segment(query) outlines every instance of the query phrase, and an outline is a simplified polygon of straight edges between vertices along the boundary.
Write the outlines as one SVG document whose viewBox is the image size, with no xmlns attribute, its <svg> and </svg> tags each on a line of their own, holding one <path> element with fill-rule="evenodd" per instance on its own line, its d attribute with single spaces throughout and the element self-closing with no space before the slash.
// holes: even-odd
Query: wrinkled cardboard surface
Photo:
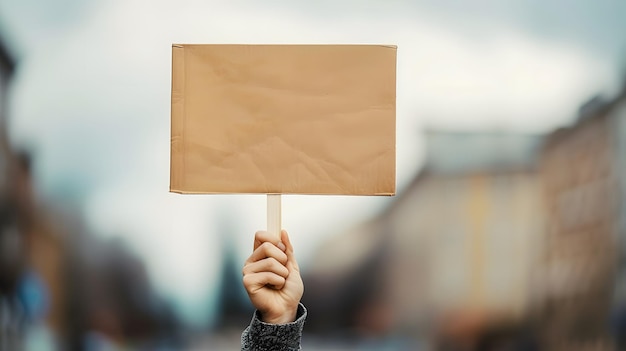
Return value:
<svg viewBox="0 0 626 351">
<path fill-rule="evenodd" d="M 376 195 L 395 195 L 396 46 L 374 45 L 175 45 L 173 46 L 172 73 L 171 152 L 170 191 L 184 193 L 270 193 Z"/>
</svg>

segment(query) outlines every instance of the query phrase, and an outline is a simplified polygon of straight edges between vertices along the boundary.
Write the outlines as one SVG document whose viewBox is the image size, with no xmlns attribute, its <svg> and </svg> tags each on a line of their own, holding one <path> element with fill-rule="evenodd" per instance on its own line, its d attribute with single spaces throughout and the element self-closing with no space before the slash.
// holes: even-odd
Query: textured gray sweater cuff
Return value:
<svg viewBox="0 0 626 351">
<path fill-rule="evenodd" d="M 259 351 L 291 351 L 300 350 L 300 345 L 303 328 L 307 313 L 306 308 L 301 304 L 299 304 L 295 322 L 284 324 L 269 324 L 260 320 L 259 311 L 255 312 L 250 325 L 246 329 L 242 335 L 242 350 Z"/>
</svg>

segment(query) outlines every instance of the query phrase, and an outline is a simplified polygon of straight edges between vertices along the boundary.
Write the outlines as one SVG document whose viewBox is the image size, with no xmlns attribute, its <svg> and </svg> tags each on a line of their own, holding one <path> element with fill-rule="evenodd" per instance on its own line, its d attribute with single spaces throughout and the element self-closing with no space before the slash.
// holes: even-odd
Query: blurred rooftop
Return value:
<svg viewBox="0 0 626 351">
<path fill-rule="evenodd" d="M 427 130 L 425 134 L 426 144 L 426 153 L 424 171 L 440 174 L 463 174 L 488 171 L 505 171 L 524 170 L 533 168 L 543 139 L 542 135 L 534 134 L 526 134 L 504 131 L 460 132 L 437 130 Z"/>
</svg>

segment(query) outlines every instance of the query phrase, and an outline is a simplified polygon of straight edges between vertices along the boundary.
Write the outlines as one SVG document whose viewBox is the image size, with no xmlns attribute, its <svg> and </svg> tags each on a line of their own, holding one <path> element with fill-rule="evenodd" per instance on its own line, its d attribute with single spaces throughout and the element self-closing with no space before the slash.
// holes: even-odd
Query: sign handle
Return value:
<svg viewBox="0 0 626 351">
<path fill-rule="evenodd" d="M 267 231 L 273 235 L 275 235 L 280 241 L 281 233 L 281 194 L 267 194 Z"/>
</svg>

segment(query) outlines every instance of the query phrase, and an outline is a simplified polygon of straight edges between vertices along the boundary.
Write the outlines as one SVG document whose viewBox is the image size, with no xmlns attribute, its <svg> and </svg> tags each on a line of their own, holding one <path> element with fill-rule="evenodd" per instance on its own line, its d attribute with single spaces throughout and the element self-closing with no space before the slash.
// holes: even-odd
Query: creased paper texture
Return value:
<svg viewBox="0 0 626 351">
<path fill-rule="evenodd" d="M 395 191 L 395 116 L 396 94 L 396 47 L 376 45 L 173 45 L 172 74 L 171 151 L 170 191 L 185 193 L 270 193 L 372 195 L 393 195 Z"/>
</svg>

